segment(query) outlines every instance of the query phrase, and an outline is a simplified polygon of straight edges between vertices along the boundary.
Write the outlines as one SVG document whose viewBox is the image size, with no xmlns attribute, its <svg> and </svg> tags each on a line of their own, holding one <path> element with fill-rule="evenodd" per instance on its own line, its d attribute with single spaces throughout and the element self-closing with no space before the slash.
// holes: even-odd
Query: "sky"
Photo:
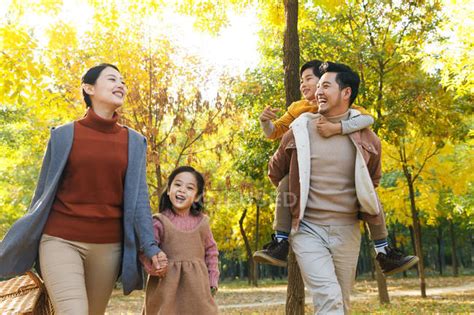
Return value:
<svg viewBox="0 0 474 315">
<path fill-rule="evenodd" d="M 231 75 L 240 75 L 248 68 L 254 68 L 258 65 L 259 59 L 257 48 L 258 37 L 257 33 L 258 27 L 257 17 L 253 10 L 249 10 L 239 15 L 229 12 L 230 25 L 220 31 L 219 36 L 213 36 L 197 31 L 193 28 L 193 21 L 191 17 L 182 16 L 168 10 L 164 15 L 165 19 L 158 21 L 159 25 L 152 25 L 158 29 L 164 30 L 181 45 L 187 48 L 191 54 L 195 54 L 219 68 L 228 66 Z M 65 0 L 60 16 L 65 21 L 73 23 L 81 32 L 86 32 L 91 25 L 86 21 L 92 20 L 93 9 L 87 5 L 87 1 L 75 0 Z M 46 37 L 42 35 L 47 27 L 51 22 L 50 16 L 30 12 L 26 13 L 22 22 L 33 27 L 39 42 L 46 42 Z M 0 19 L 5 14 L 12 0 L 0 0 Z"/>
<path fill-rule="evenodd" d="M 149 30 L 158 30 L 151 36 L 161 36 L 165 34 L 174 40 L 178 47 L 184 47 L 189 55 L 199 56 L 204 66 L 215 69 L 207 80 L 202 92 L 205 99 L 212 99 L 216 94 L 219 88 L 219 77 L 224 73 L 233 76 L 240 76 L 248 69 L 252 69 L 258 66 L 259 58 L 257 49 L 258 39 L 258 21 L 255 10 L 248 10 L 240 14 L 229 12 L 229 25 L 221 30 L 217 36 L 212 35 L 195 30 L 193 26 L 193 17 L 180 15 L 168 8 L 164 8 L 163 18 L 151 18 L 142 22 L 150 25 Z M 86 0 L 64 0 L 58 19 L 76 26 L 79 36 L 91 29 L 94 11 L 88 4 Z M 21 23 L 30 26 L 39 42 L 39 47 L 47 45 L 47 38 L 44 34 L 50 24 L 54 21 L 54 17 L 43 14 L 38 14 L 35 9 L 24 13 Z M 0 19 L 5 15 L 13 0 L 0 0 Z M 42 52 L 39 48 L 38 54 Z"/>
</svg>

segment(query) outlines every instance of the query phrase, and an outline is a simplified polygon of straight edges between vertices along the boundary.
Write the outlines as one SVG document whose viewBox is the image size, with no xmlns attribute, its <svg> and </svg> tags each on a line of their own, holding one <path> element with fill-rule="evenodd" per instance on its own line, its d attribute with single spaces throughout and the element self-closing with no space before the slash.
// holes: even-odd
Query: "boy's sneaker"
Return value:
<svg viewBox="0 0 474 315">
<path fill-rule="evenodd" d="M 418 263 L 419 259 L 417 256 L 404 256 L 402 252 L 395 248 L 389 246 L 385 246 L 386 254 L 382 253 L 378 253 L 376 258 L 382 270 L 385 275 L 391 275 L 397 273 L 402 272 L 409 269 Z"/>
<path fill-rule="evenodd" d="M 272 241 L 268 243 L 263 246 L 263 250 L 256 251 L 253 255 L 254 261 L 260 263 L 273 265 L 282 267 L 286 267 L 287 263 L 287 258 L 289 250 L 289 243 L 287 239 L 283 239 L 278 241 L 274 234 L 272 234 Z"/>
</svg>

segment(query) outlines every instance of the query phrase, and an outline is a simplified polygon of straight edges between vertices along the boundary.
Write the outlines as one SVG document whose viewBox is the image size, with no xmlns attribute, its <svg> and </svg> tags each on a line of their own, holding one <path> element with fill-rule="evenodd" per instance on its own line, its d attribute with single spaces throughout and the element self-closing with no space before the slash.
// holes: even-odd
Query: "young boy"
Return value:
<svg viewBox="0 0 474 315">
<path fill-rule="evenodd" d="M 273 122 L 277 117 L 278 110 L 266 107 L 259 118 L 263 131 L 268 139 L 280 139 L 289 128 L 290 124 L 301 114 L 307 112 L 318 113 L 318 105 L 314 95 L 321 75 L 319 68 L 322 62 L 318 60 L 312 60 L 302 66 L 300 72 L 300 90 L 304 96 L 303 100 L 292 103 L 282 117 Z M 273 228 L 275 232 L 270 243 L 264 245 L 263 249 L 254 253 L 253 257 L 257 262 L 286 267 L 289 248 L 288 238 L 291 228 L 291 216 L 289 210 L 289 201 L 285 196 L 288 192 L 288 175 L 280 181 L 277 190 L 277 201 Z M 371 238 L 374 243 L 377 254 L 376 258 L 385 276 L 409 269 L 418 262 L 418 256 L 404 256 L 398 249 L 390 247 L 387 240 L 388 233 L 384 221 L 381 225 L 368 224 Z M 322 120 L 318 123 L 315 131 L 324 137 L 330 137 L 337 134 L 348 134 L 368 127 L 373 124 L 374 119 L 364 108 L 353 105 L 351 110 L 359 111 L 359 115 L 355 115 L 352 119 L 338 123 L 332 123 L 327 120 Z"/>
</svg>

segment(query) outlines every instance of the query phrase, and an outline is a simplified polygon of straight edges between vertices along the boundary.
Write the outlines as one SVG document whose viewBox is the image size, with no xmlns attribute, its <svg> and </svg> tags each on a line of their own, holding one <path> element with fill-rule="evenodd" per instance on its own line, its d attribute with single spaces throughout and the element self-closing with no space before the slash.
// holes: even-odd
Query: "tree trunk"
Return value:
<svg viewBox="0 0 474 315">
<path fill-rule="evenodd" d="M 459 275 L 458 270 L 458 263 L 456 254 L 457 250 L 455 236 L 454 229 L 454 225 L 452 219 L 449 220 L 450 235 L 451 239 L 452 257 L 453 274 L 454 276 L 458 276 Z"/>
<path fill-rule="evenodd" d="M 413 225 L 411 226 L 409 226 L 410 235 L 412 244 L 412 247 L 415 252 L 415 255 L 417 255 L 416 250 L 415 237 Z M 419 277 L 419 270 L 417 267 L 416 271 L 417 273 L 417 277 Z"/>
<path fill-rule="evenodd" d="M 377 282 L 378 290 L 379 300 L 381 304 L 388 304 L 390 303 L 390 299 L 388 293 L 387 287 L 386 280 L 378 263 L 375 258 L 375 250 L 371 248 L 371 254 L 372 264 L 375 268 L 375 278 Z M 367 224 L 364 224 L 364 228 L 367 234 L 368 227 L 367 229 Z"/>
<path fill-rule="evenodd" d="M 390 304 L 390 300 L 387 288 L 387 285 L 386 280 L 379 265 L 376 261 L 374 256 L 372 255 L 373 259 L 373 263 L 375 267 L 376 273 L 375 271 L 375 276 L 377 281 L 378 291 L 379 300 L 381 304 Z"/>
<path fill-rule="evenodd" d="M 297 263 L 295 255 L 290 246 L 290 251 L 288 259 L 288 285 L 287 289 L 286 310 L 286 314 L 303 315 L 304 313 L 305 300 L 304 285 L 301 275 L 299 267 Z"/>
<path fill-rule="evenodd" d="M 419 275 L 420 283 L 421 296 L 426 299 L 426 286 L 424 270 L 424 264 L 422 248 L 421 237 L 421 227 L 418 216 L 418 212 L 416 208 L 414 187 L 413 182 L 411 179 L 411 173 L 407 170 L 404 171 L 409 189 L 410 202 L 412 218 L 413 222 L 413 228 L 415 244 L 415 252 L 419 259 L 418 266 Z"/>
<path fill-rule="evenodd" d="M 249 280 L 249 284 L 254 284 L 252 285 L 257 286 L 256 273 L 255 275 L 256 271 L 255 266 L 256 264 L 253 259 L 250 243 L 247 236 L 246 235 L 245 230 L 243 226 L 243 222 L 245 218 L 247 213 L 247 209 L 243 209 L 245 210 L 242 213 L 241 217 L 239 220 L 239 226 L 242 237 L 244 241 L 245 246 L 247 255 L 248 266 Z"/>
<path fill-rule="evenodd" d="M 163 190 L 163 184 L 162 175 L 161 162 L 160 164 L 158 160 L 158 164 L 154 157 L 153 159 L 153 163 L 155 167 L 154 174 L 156 181 L 156 187 L 157 187 L 155 192 L 157 195 L 158 199 L 158 201 Z M 155 157 L 153 156 L 159 157 L 160 155 L 160 147 L 159 149 L 156 143 L 152 143 L 152 151 L 150 155 L 149 156 Z"/>
<path fill-rule="evenodd" d="M 256 204 L 256 227 L 255 244 L 255 249 L 258 250 L 259 248 L 259 224 L 260 208 L 258 204 Z"/>
<path fill-rule="evenodd" d="M 255 246 L 255 250 L 258 250 L 259 248 L 259 221 L 260 211 L 260 207 L 258 203 L 257 199 L 254 198 L 254 200 L 256 208 L 256 227 Z M 254 270 L 255 286 L 258 286 L 259 271 L 257 263 L 254 263 Z"/>
<path fill-rule="evenodd" d="M 284 35 L 283 52 L 284 80 L 286 100 L 286 106 L 289 106 L 291 103 L 300 99 L 299 80 L 299 59 L 300 57 L 298 31 L 298 0 L 284 0 L 284 4 L 286 25 Z M 296 314 L 294 315 L 304 314 L 304 286 L 296 259 L 290 248 L 288 263 L 288 282 L 286 308 L 286 314 Z"/>
<path fill-rule="evenodd" d="M 471 232 L 469 238 L 468 242 L 468 246 L 464 247 L 466 248 L 466 254 L 469 258 L 467 261 L 466 268 L 472 268 L 472 250 L 474 247 L 474 238 L 472 234 Z"/>
<path fill-rule="evenodd" d="M 364 228 L 362 236 L 362 244 L 364 249 L 360 254 L 363 258 L 363 263 L 364 261 L 363 267 L 365 268 L 362 268 L 361 273 L 368 272 L 370 272 L 372 278 L 370 279 L 375 280 L 375 270 L 373 264 L 371 253 L 372 248 L 372 244 L 369 239 L 369 235 L 368 234 L 367 229 Z"/>
<path fill-rule="evenodd" d="M 245 277 L 244 268 L 245 270 L 242 260 L 239 259 L 239 279 L 243 279 Z"/>
<path fill-rule="evenodd" d="M 443 275 L 443 259 L 444 253 L 443 249 L 442 230 L 442 226 L 441 223 L 438 227 L 437 239 L 438 251 L 438 256 L 439 274 L 442 275 Z"/>
<path fill-rule="evenodd" d="M 284 34 L 284 42 L 283 49 L 284 55 L 283 59 L 284 73 L 284 80 L 286 100 L 286 106 L 288 106 L 292 103 L 300 99 L 299 78 L 299 60 L 300 56 L 298 32 L 297 28 L 298 24 L 298 0 L 284 0 L 286 26 Z"/>
</svg>

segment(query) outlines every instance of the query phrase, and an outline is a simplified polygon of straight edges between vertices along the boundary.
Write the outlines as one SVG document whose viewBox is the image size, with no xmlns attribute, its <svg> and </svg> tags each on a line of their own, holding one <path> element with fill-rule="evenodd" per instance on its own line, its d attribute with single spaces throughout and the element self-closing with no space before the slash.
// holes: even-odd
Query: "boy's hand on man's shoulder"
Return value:
<svg viewBox="0 0 474 315">
<path fill-rule="evenodd" d="M 333 123 L 329 121 L 323 116 L 321 116 L 317 122 L 316 125 L 317 132 L 322 136 L 326 138 L 330 137 L 334 135 L 341 134 L 342 132 L 342 128 L 341 123 L 337 122 L 338 123 Z"/>
</svg>

